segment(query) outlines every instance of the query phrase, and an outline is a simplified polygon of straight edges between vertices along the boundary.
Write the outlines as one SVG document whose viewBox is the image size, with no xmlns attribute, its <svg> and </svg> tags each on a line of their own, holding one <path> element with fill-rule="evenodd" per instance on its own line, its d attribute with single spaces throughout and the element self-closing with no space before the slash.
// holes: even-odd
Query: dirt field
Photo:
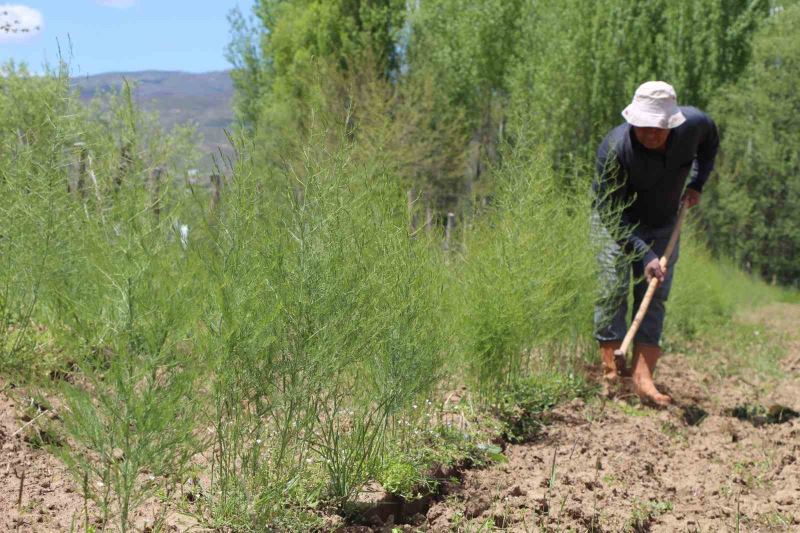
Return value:
<svg viewBox="0 0 800 533">
<path fill-rule="evenodd" d="M 800 410 L 800 307 L 783 305 L 766 308 L 749 318 L 787 335 L 788 353 L 780 364 L 784 374 L 781 378 L 730 378 L 715 380 L 694 370 L 684 356 L 670 354 L 659 368 L 658 383 L 675 398 L 676 405 L 665 412 L 633 407 L 622 401 L 585 403 L 578 400 L 555 409 L 555 421 L 538 441 L 506 448 L 507 463 L 466 473 L 462 491 L 434 505 L 427 514 L 427 528 L 431 531 L 475 531 L 500 527 L 510 531 L 800 531 L 800 418 L 778 423 L 792 415 L 775 409 L 776 404 Z M 731 410 L 744 404 L 773 407 L 772 418 L 769 412 Z"/>
<path fill-rule="evenodd" d="M 465 472 L 462 484 L 428 509 L 424 523 L 399 528 L 405 531 L 486 531 L 494 528 L 515 531 L 800 531 L 800 418 L 792 419 L 792 411 L 780 411 L 775 405 L 800 410 L 800 306 L 778 305 L 759 310 L 748 319 L 785 335 L 788 353 L 780 362 L 783 374 L 775 377 L 732 377 L 717 379 L 698 371 L 685 355 L 670 354 L 659 368 L 658 383 L 676 399 L 676 406 L 664 411 L 643 408 L 622 400 L 573 401 L 555 409 L 552 422 L 536 442 L 506 446 L 508 462 Z M 0 531 L 56 531 L 83 530 L 83 501 L 58 460 L 26 442 L 20 429 L 28 420 L 3 391 L 0 402 Z M 148 522 L 147 507 L 136 520 L 141 530 Z M 739 409 L 744 405 L 764 407 L 764 411 Z M 171 519 L 171 530 L 186 530 Z M 363 531 L 370 528 L 346 528 Z"/>
</svg>

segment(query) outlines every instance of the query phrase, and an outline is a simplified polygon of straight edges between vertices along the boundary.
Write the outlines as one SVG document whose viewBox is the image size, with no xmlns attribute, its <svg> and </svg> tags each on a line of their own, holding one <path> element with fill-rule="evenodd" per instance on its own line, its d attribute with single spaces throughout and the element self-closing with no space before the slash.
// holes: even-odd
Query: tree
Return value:
<svg viewBox="0 0 800 533">
<path fill-rule="evenodd" d="M 502 141 L 508 97 L 507 76 L 519 30 L 519 15 L 523 2 L 519 0 L 423 0 L 416 3 L 410 18 L 410 33 L 408 43 L 407 66 L 409 78 L 436 79 L 435 111 L 438 116 L 456 112 L 461 118 L 462 133 L 469 144 L 461 149 L 466 149 L 467 165 L 461 172 L 454 193 L 469 199 L 473 194 L 484 195 L 488 193 L 493 181 L 485 176 L 489 167 L 498 160 L 498 148 Z"/>
<path fill-rule="evenodd" d="M 458 127 L 460 115 L 447 106 L 437 106 L 439 85 L 432 73 L 411 76 L 402 64 L 407 49 L 402 38 L 408 35 L 406 2 L 402 0 L 260 0 L 254 9 L 256 21 L 248 23 L 240 12 L 233 12 L 230 18 L 234 37 L 228 51 L 233 65 L 237 115 L 257 148 L 254 155 L 262 167 L 303 167 L 295 164 L 309 144 L 329 151 L 344 139 L 357 141 L 357 148 L 350 152 L 355 159 L 383 158 L 405 186 L 440 197 L 461 193 L 454 178 L 462 175 L 464 140 Z"/>
<path fill-rule="evenodd" d="M 755 36 L 753 60 L 741 80 L 721 91 L 713 103 L 712 110 L 720 125 L 723 140 L 720 160 L 716 177 L 708 190 L 704 217 L 712 247 L 719 253 L 731 256 L 745 268 L 775 281 L 790 284 L 800 283 L 800 160 L 800 95 L 797 90 L 800 73 L 800 3 L 782 10 L 777 9 Z"/>
<path fill-rule="evenodd" d="M 230 18 L 233 37 L 228 49 L 228 57 L 234 66 L 233 77 L 237 91 L 237 114 L 251 130 L 258 124 L 269 126 L 272 122 L 288 120 L 302 127 L 305 118 L 294 112 L 298 104 L 315 97 L 308 85 L 309 81 L 320 68 L 320 63 L 332 65 L 341 70 L 348 70 L 357 59 L 366 54 L 374 60 L 383 76 L 388 77 L 396 70 L 398 64 L 397 35 L 404 23 L 405 5 L 402 0 L 259 0 L 254 7 L 256 22 L 249 24 L 239 11 L 232 11 Z"/>
<path fill-rule="evenodd" d="M 589 160 L 603 134 L 622 120 L 619 113 L 629 101 L 636 87 L 644 81 L 660 79 L 675 85 L 681 103 L 705 107 L 719 86 L 736 79 L 748 63 L 752 34 L 769 10 L 766 0 L 712 0 L 704 3 L 691 0 L 658 0 L 646 2 L 632 2 L 625 0 L 566 0 L 558 2 L 527 2 L 522 13 L 521 33 L 508 83 L 511 91 L 511 125 L 513 130 L 525 132 L 536 143 L 549 145 L 554 160 L 559 163 L 576 155 Z"/>
</svg>

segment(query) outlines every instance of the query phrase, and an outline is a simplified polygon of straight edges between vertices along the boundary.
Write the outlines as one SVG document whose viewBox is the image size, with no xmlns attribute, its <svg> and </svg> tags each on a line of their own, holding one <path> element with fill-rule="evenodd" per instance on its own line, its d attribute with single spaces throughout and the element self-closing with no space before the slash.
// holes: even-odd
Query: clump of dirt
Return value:
<svg viewBox="0 0 800 533">
<path fill-rule="evenodd" d="M 755 426 L 760 426 L 766 424 L 782 424 L 800 416 L 800 413 L 788 407 L 776 404 L 768 408 L 761 405 L 743 404 L 726 411 L 727 414 L 740 420 L 745 420 L 750 422 Z"/>
<path fill-rule="evenodd" d="M 696 405 L 688 405 L 682 408 L 682 418 L 685 424 L 692 426 L 698 425 L 707 418 L 709 413 L 704 409 Z"/>
</svg>

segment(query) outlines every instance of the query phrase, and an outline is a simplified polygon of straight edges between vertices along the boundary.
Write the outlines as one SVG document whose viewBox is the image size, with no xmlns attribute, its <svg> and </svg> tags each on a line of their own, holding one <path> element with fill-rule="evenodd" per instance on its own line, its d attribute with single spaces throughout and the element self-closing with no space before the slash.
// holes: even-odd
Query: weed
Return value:
<svg viewBox="0 0 800 533">
<path fill-rule="evenodd" d="M 660 424 L 660 428 L 662 432 L 667 436 L 672 439 L 677 439 L 685 441 L 687 437 L 684 431 L 679 427 L 669 421 L 665 421 Z"/>
<path fill-rule="evenodd" d="M 742 404 L 727 411 L 730 416 L 743 420 L 749 421 L 755 426 L 760 426 L 766 424 L 782 424 L 800 416 L 799 413 L 788 407 L 776 404 L 773 405 L 768 408 L 760 405 L 746 404 Z"/>
<path fill-rule="evenodd" d="M 789 512 L 771 511 L 759 515 L 755 521 L 756 523 L 768 528 L 786 528 L 792 525 L 795 520 L 794 516 Z"/>
<path fill-rule="evenodd" d="M 644 417 L 653 416 L 654 412 L 652 409 L 642 408 L 642 406 L 638 404 L 632 404 L 622 401 L 618 401 L 611 404 L 618 409 L 623 413 L 628 416 L 635 417 Z"/>
<path fill-rule="evenodd" d="M 627 530 L 634 532 L 638 532 L 649 531 L 652 521 L 657 517 L 665 513 L 672 511 L 672 506 L 671 502 L 665 501 L 658 501 L 642 502 L 638 500 L 634 500 L 630 518 L 627 525 Z"/>
<path fill-rule="evenodd" d="M 502 433 L 504 439 L 510 442 L 523 442 L 536 436 L 546 423 L 546 411 L 563 400 L 586 394 L 587 385 L 576 376 L 548 372 L 518 380 L 494 394 L 492 405 L 494 413 L 503 425 Z"/>
<path fill-rule="evenodd" d="M 433 487 L 433 483 L 421 475 L 419 466 L 405 462 L 401 459 L 390 461 L 383 467 L 378 479 L 384 489 L 393 494 L 401 496 L 407 500 L 411 500 L 419 497 L 421 492 L 429 492 Z"/>
</svg>

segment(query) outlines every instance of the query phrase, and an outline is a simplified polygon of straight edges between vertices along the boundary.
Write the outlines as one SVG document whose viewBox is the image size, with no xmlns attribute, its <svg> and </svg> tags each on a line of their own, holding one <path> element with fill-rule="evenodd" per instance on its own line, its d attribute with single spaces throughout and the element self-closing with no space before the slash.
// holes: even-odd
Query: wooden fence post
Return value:
<svg viewBox="0 0 800 533">
<path fill-rule="evenodd" d="M 449 252 L 450 249 L 452 233 L 455 228 L 456 219 L 454 212 L 448 212 L 447 217 L 447 221 L 445 233 L 445 238 L 444 249 Z"/>
<path fill-rule="evenodd" d="M 214 211 L 218 209 L 221 201 L 221 178 L 219 174 L 210 174 L 210 181 L 213 188 L 210 207 L 211 211 Z"/>
<path fill-rule="evenodd" d="M 407 206 L 409 221 L 409 233 L 413 235 L 416 231 L 417 227 L 417 221 L 414 206 L 416 199 L 416 192 L 414 187 L 413 187 L 407 191 Z"/>
<path fill-rule="evenodd" d="M 431 206 L 432 204 L 432 194 L 430 190 L 426 190 L 424 197 L 425 212 L 424 227 L 427 234 L 431 234 L 433 227 L 433 210 Z"/>
<path fill-rule="evenodd" d="M 151 193 L 151 201 L 153 213 L 157 220 L 159 219 L 161 206 L 160 203 L 161 186 L 163 170 L 163 167 L 159 166 L 152 169 L 150 177 Z"/>
<path fill-rule="evenodd" d="M 429 204 L 427 207 L 426 205 L 425 222 L 425 227 L 426 233 L 430 234 L 432 232 L 433 224 L 433 211 Z"/>
<path fill-rule="evenodd" d="M 133 161 L 131 154 L 131 144 L 127 142 L 123 144 L 121 151 L 121 159 L 117 173 L 114 178 L 114 190 L 118 192 L 122 185 L 123 177 L 128 173 Z"/>
<path fill-rule="evenodd" d="M 86 145 L 84 142 L 76 142 L 73 146 L 79 149 L 79 158 L 78 175 L 76 185 L 76 190 L 81 198 L 85 199 L 86 195 L 86 185 L 87 165 L 88 153 Z M 68 186 L 68 192 L 69 190 L 69 184 Z"/>
</svg>

